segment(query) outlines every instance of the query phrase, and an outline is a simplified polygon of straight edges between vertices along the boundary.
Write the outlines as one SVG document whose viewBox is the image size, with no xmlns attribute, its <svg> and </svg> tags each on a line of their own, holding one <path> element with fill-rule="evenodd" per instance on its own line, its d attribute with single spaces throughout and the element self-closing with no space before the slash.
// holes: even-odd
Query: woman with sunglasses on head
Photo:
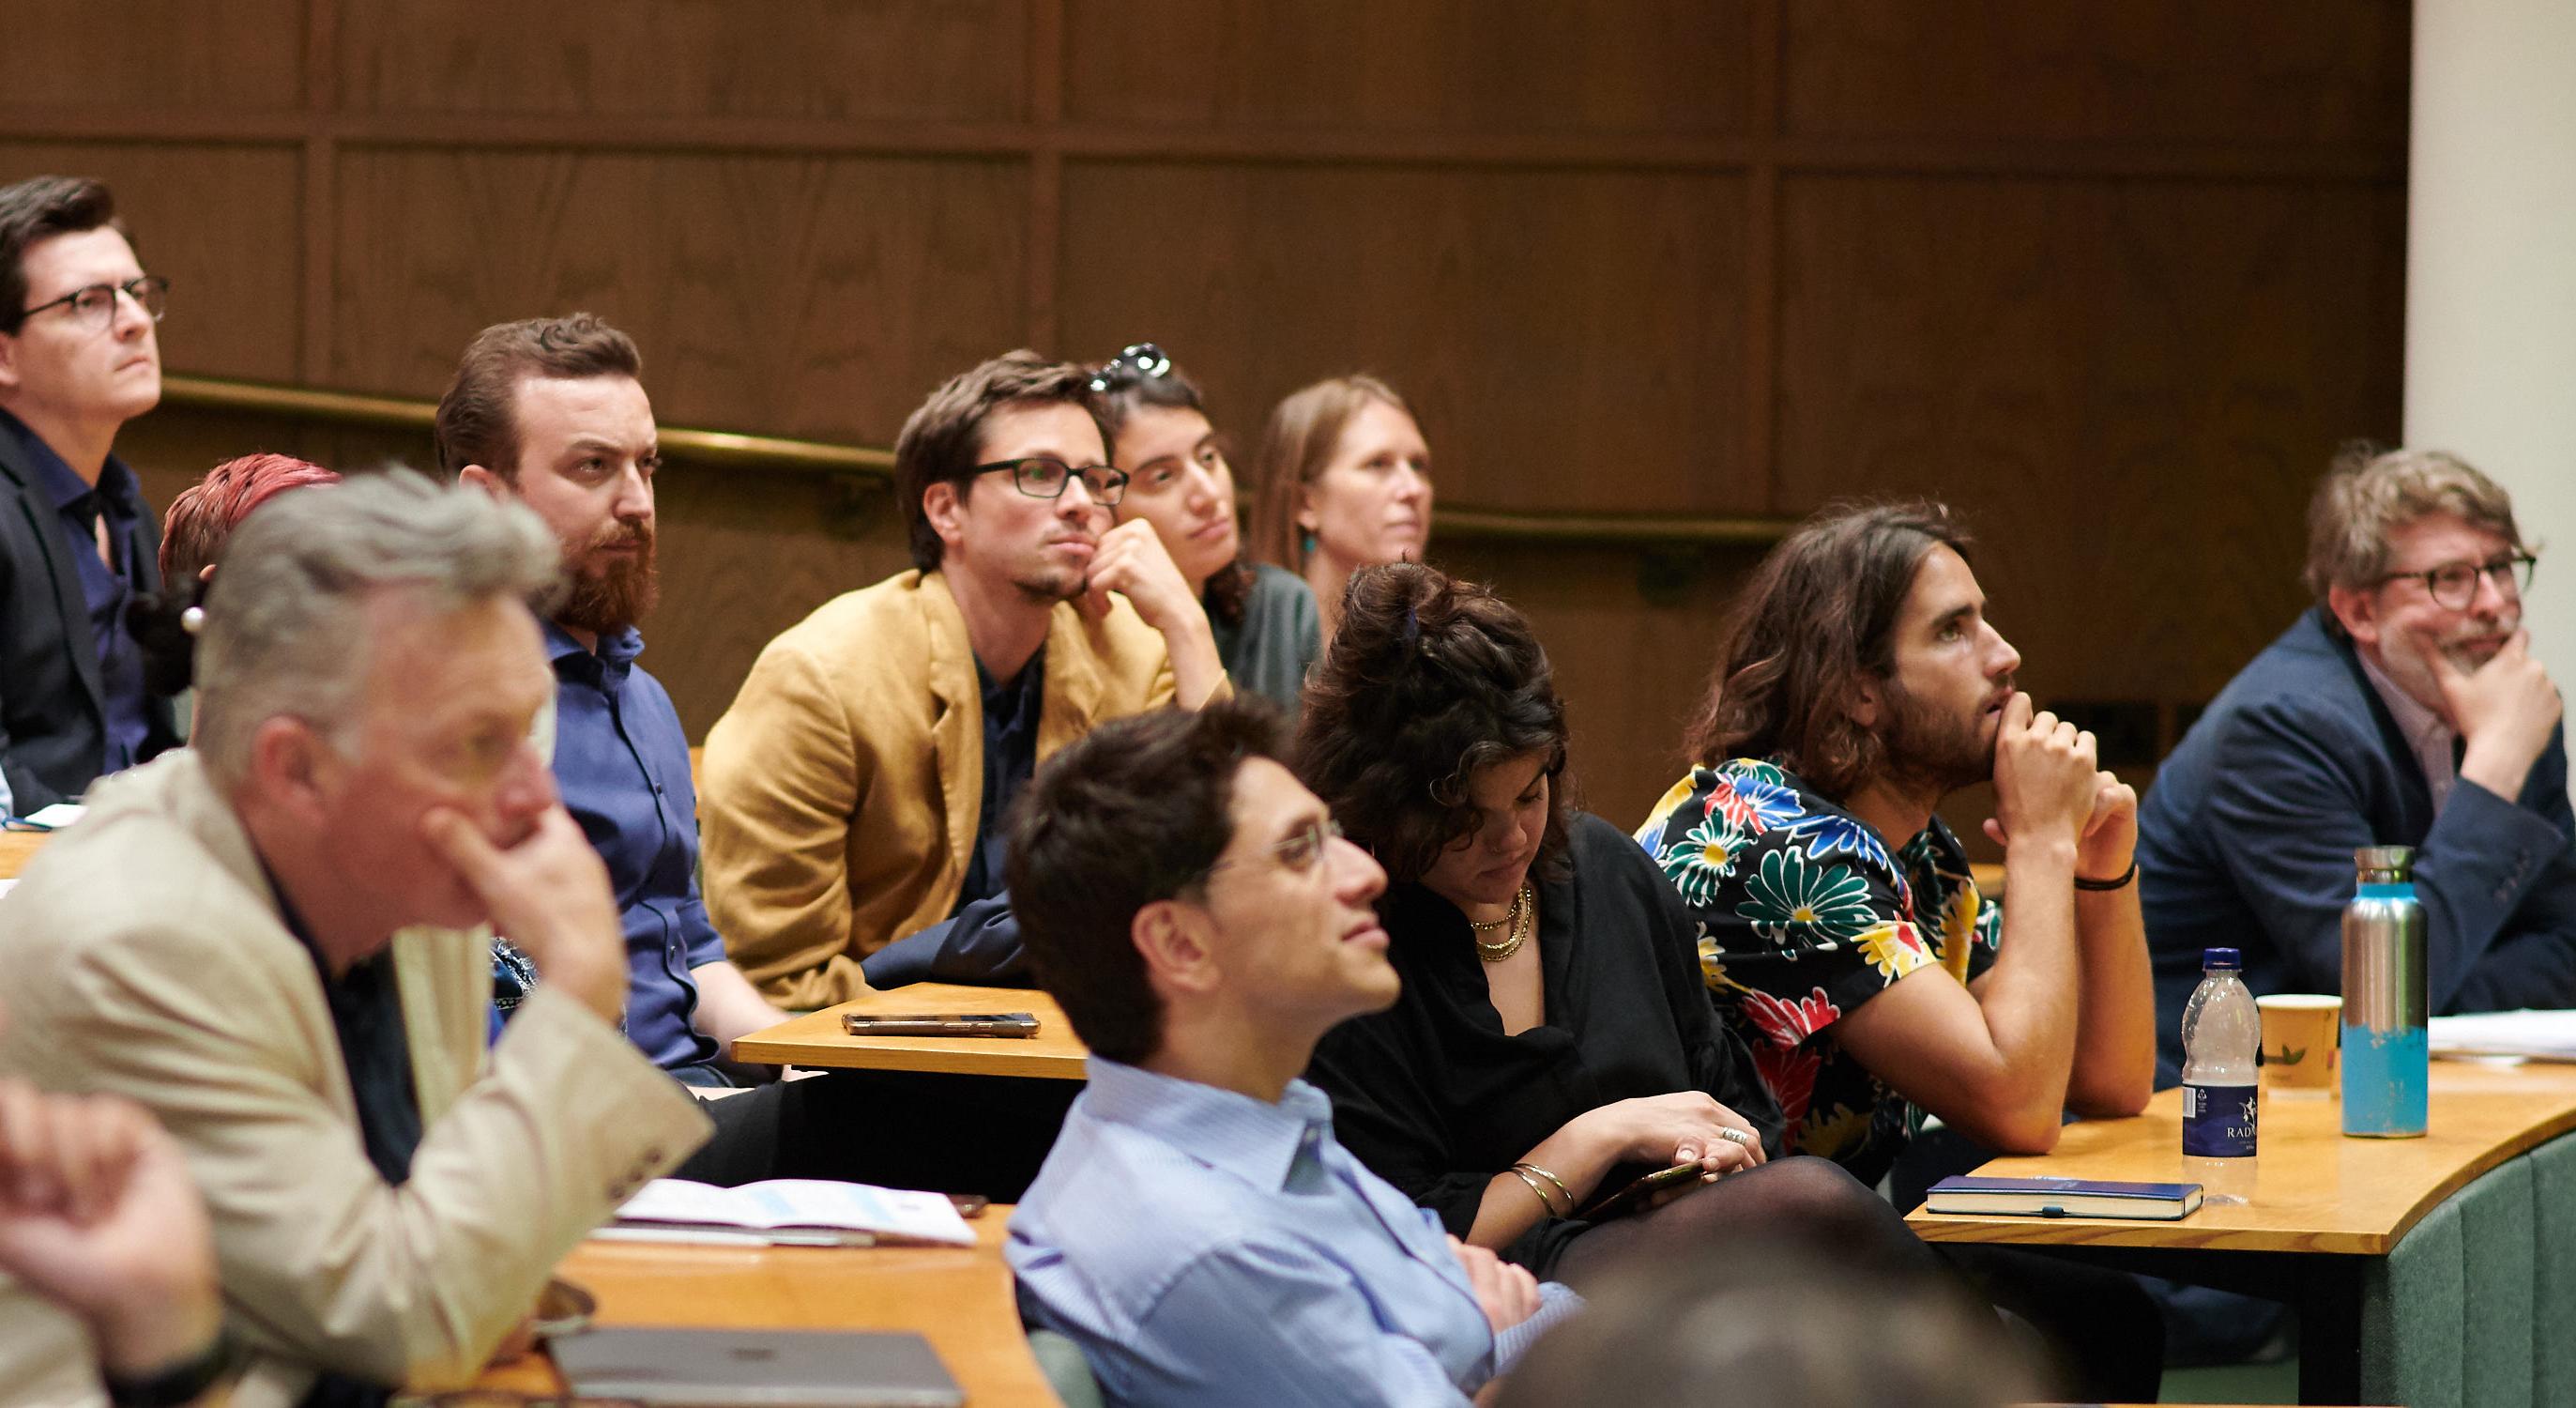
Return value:
<svg viewBox="0 0 2576 1408">
<path fill-rule="evenodd" d="M 1774 1157 L 1783 1122 L 1741 1043 L 1718 1021 L 1701 982 L 1694 923 L 1643 849 L 1605 821 L 1570 809 L 1563 787 L 1568 735 L 1545 655 L 1520 614 L 1488 591 L 1416 564 L 1365 569 L 1352 579 L 1342 623 L 1311 679 L 1298 740 L 1298 774 L 1389 873 L 1379 910 L 1403 989 L 1394 1007 L 1338 1026 L 1320 1044 L 1307 1077 L 1333 1097 L 1337 1136 L 1362 1162 L 1442 1218 L 1451 1233 L 1548 1277 L 1579 1285 L 1625 1254 L 1649 1248 L 1711 1247 L 1756 1225 L 1796 1225 L 1819 1232 L 1862 1262 L 1927 1268 L 1935 1261 L 1885 1201 L 1826 1159 Z M 1612 1213 L 1594 1211 L 1596 1201 L 1656 1172 L 1674 1181 Z"/>
<path fill-rule="evenodd" d="M 1200 391 L 1154 343 L 1133 344 L 1101 366 L 1091 379 L 1093 411 L 1109 440 L 1112 465 L 1130 475 L 1123 498 L 1114 511 L 1120 519 L 1148 520 L 1207 613 L 1222 664 L 1235 687 L 1263 695 L 1295 715 L 1306 673 L 1322 650 L 1316 601 L 1303 580 L 1278 567 L 1246 561 L 1236 509 L 1236 486 L 1224 443 L 1205 412 Z"/>
<path fill-rule="evenodd" d="M 1408 406 L 1392 388 L 1373 376 L 1349 375 L 1321 380 L 1285 398 L 1270 417 L 1257 467 L 1262 490 L 1251 529 L 1258 554 L 1303 576 L 1320 610 L 1323 635 L 1328 641 L 1338 623 L 1346 582 L 1360 568 L 1399 561 L 1421 561 L 1429 535 L 1434 494 L 1429 450 Z"/>
</svg>

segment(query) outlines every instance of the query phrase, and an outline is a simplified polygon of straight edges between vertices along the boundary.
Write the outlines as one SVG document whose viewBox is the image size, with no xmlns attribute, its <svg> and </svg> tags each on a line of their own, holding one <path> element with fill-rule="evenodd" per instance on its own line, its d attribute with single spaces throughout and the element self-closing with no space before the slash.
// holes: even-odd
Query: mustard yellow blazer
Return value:
<svg viewBox="0 0 2576 1408">
<path fill-rule="evenodd" d="M 702 758 L 700 813 L 706 903 L 733 961 L 776 1002 L 805 1009 L 840 1002 L 866 990 L 858 959 L 948 915 L 956 905 L 978 828 L 983 784 L 981 693 L 963 616 L 940 573 L 914 570 L 833 599 L 765 646 L 730 709 L 708 734 Z M 1069 602 L 1054 607 L 1044 652 L 1043 700 L 1036 750 L 1040 762 L 1099 723 L 1169 703 L 1175 690 L 1166 645 L 1120 598 L 1096 622 Z"/>
</svg>

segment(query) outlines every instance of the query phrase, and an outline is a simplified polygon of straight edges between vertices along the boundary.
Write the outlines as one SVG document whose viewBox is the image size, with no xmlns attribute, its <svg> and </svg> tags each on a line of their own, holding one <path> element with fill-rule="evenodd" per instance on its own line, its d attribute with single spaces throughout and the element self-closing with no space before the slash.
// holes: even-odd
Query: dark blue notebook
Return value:
<svg viewBox="0 0 2576 1408">
<path fill-rule="evenodd" d="M 1925 1211 L 1945 1214 L 2104 1218 L 2144 1220 L 2179 1220 L 2201 1207 L 2203 1196 L 2201 1184 L 2120 1182 L 2041 1176 L 2003 1178 L 1955 1176 L 1942 1179 L 1928 1190 Z"/>
</svg>

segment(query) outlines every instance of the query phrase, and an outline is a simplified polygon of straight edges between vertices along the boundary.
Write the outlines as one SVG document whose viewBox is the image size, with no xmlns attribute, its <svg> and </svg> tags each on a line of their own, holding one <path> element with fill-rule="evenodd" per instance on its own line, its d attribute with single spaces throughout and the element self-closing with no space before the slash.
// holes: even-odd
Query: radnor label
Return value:
<svg viewBox="0 0 2576 1408">
<path fill-rule="evenodd" d="M 2256 1155 L 2257 1113 L 2257 1086 L 2185 1084 L 2183 1100 L 2183 1154 L 2188 1157 L 2250 1158 Z"/>
</svg>

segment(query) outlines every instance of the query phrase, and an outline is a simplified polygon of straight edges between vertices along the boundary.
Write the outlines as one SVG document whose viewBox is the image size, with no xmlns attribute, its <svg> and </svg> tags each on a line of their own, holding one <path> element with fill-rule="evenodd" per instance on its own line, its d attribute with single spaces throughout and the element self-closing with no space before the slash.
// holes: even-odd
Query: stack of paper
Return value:
<svg viewBox="0 0 2576 1408">
<path fill-rule="evenodd" d="M 594 1235 L 613 1239 L 795 1245 L 866 1245 L 882 1241 L 972 1246 L 976 1238 L 946 1195 L 824 1180 L 773 1180 L 727 1189 L 685 1180 L 654 1179 L 618 1209 L 617 1221 Z"/>
<path fill-rule="evenodd" d="M 2576 1062 L 2576 1010 L 2527 1010 L 2434 1017 L 2429 1022 L 2429 1045 L 2433 1054 L 2455 1056 L 2515 1056 L 2541 1060 Z"/>
</svg>

